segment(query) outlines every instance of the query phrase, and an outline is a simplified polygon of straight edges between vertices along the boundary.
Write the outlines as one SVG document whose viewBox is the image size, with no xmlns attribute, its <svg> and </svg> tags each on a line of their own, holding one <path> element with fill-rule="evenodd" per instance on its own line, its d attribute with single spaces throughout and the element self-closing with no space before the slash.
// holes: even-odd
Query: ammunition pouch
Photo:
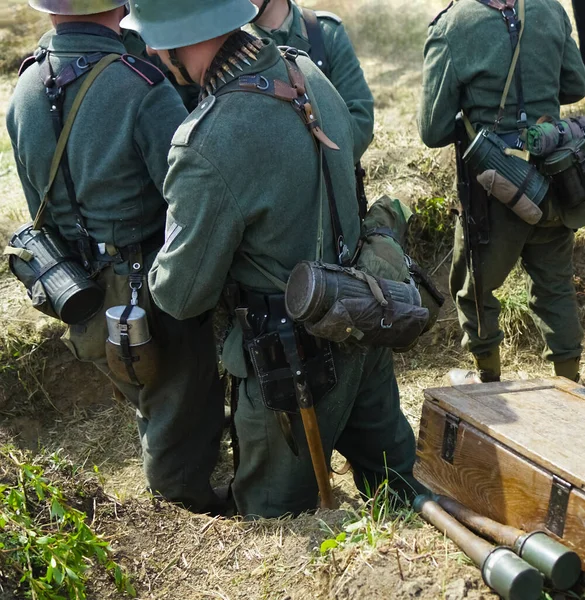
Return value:
<svg viewBox="0 0 585 600">
<path fill-rule="evenodd" d="M 303 323 L 310 334 L 338 343 L 353 342 L 369 347 L 409 348 L 417 340 L 429 322 L 429 311 L 421 306 L 420 296 L 415 286 L 410 284 L 376 278 L 356 269 L 314 262 L 303 261 L 294 268 L 289 279 L 285 299 L 287 312 L 295 321 Z"/>
<path fill-rule="evenodd" d="M 581 139 L 549 154 L 541 165 L 541 172 L 551 178 L 552 184 L 556 194 L 556 201 L 563 208 L 569 210 L 577 208 L 585 202 L 585 139 Z"/>
<path fill-rule="evenodd" d="M 38 231 L 33 229 L 33 224 L 29 223 L 18 229 L 12 237 L 4 253 L 9 256 L 9 263 L 11 271 L 25 286 L 35 308 L 44 313 L 71 325 L 83 323 L 91 319 L 101 308 L 104 298 L 104 291 L 90 276 L 69 250 L 66 244 L 57 233 L 44 226 Z"/>
<path fill-rule="evenodd" d="M 540 218 L 542 214 L 535 210 L 543 201 L 549 189 L 549 179 L 541 174 L 535 165 L 516 155 L 516 151 L 511 148 L 496 134 L 486 129 L 482 129 L 466 150 L 463 159 L 478 177 L 487 172 L 494 173 L 494 176 L 480 181 L 482 186 L 497 199 L 506 205 L 521 218 L 530 224 L 534 224 L 536 216 Z"/>
<path fill-rule="evenodd" d="M 337 377 L 331 345 L 328 341 L 314 337 L 308 333 L 302 325 L 295 324 L 287 317 L 283 294 L 265 295 L 241 291 L 241 299 L 246 306 L 239 306 L 235 312 L 244 333 L 245 347 L 258 382 L 264 404 L 270 410 L 295 414 L 299 413 L 299 408 L 291 368 L 286 356 L 280 333 L 287 329 L 291 329 L 287 333 L 295 336 L 302 351 L 301 359 L 313 397 L 315 405 L 337 385 Z"/>
</svg>

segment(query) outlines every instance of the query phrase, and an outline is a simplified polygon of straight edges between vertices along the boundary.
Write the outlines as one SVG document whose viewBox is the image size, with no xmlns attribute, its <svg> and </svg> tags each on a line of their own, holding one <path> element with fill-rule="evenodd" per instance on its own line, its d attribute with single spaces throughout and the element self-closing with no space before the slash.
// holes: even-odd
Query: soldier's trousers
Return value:
<svg viewBox="0 0 585 600">
<path fill-rule="evenodd" d="M 544 357 L 556 363 L 581 356 L 583 333 L 578 312 L 576 294 L 573 282 L 573 262 L 574 232 L 563 226 L 532 226 L 524 222 L 498 200 L 490 198 L 490 244 L 480 246 L 481 269 L 483 278 L 483 299 L 485 310 L 485 339 L 480 339 L 477 330 L 477 316 L 474 295 L 473 281 L 466 264 L 463 229 L 459 221 L 456 228 L 454 254 L 450 277 L 450 289 L 458 311 L 459 321 L 464 333 L 462 345 L 477 356 L 494 351 L 504 338 L 499 325 L 500 305 L 493 292 L 501 286 L 519 260 L 528 277 L 528 293 L 529 305 L 545 344 Z"/>
<path fill-rule="evenodd" d="M 193 511 L 216 512 L 218 501 L 208 481 L 217 462 L 223 426 L 223 392 L 218 375 L 211 315 L 183 321 L 178 321 L 158 309 L 151 303 L 146 280 L 140 294 L 140 306 L 147 310 L 152 335 L 160 349 L 159 375 L 155 383 L 141 388 L 118 380 L 112 375 L 106 361 L 105 346 L 107 335 L 105 311 L 112 306 L 128 304 L 130 297 L 127 277 L 115 274 L 111 267 L 100 274 L 99 283 L 106 288 L 106 298 L 103 309 L 91 321 L 80 327 L 70 327 L 63 340 L 79 360 L 92 362 L 113 381 L 116 386 L 137 409 L 137 422 L 142 447 L 144 470 L 149 489 L 169 500 L 181 503 Z"/>
<path fill-rule="evenodd" d="M 316 405 L 316 410 L 326 457 L 328 462 L 335 448 L 351 462 L 356 485 L 361 492 L 373 494 L 388 477 L 393 488 L 403 496 L 412 496 L 424 489 L 412 476 L 415 454 L 415 439 L 412 429 L 401 411 L 398 388 L 394 373 L 392 353 L 384 349 L 372 350 L 366 353 L 353 352 L 349 354 L 334 347 L 334 354 L 339 381 L 336 387 Z M 300 416 L 292 416 L 292 430 L 299 449 L 299 457 L 295 456 L 289 447 L 273 412 L 265 408 L 255 376 L 251 376 L 241 382 L 235 422 L 240 442 L 241 462 L 233 484 L 233 493 L 239 513 L 247 517 L 279 517 L 288 513 L 294 515 L 317 508 L 318 489 Z"/>
</svg>

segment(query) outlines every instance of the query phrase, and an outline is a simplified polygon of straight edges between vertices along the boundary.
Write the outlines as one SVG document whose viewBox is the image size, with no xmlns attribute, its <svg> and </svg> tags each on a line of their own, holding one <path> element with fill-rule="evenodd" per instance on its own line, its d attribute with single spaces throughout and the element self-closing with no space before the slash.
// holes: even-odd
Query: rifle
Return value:
<svg viewBox="0 0 585 600">
<path fill-rule="evenodd" d="M 313 397 L 307 379 L 306 371 L 301 359 L 302 350 L 299 346 L 294 327 L 287 319 L 283 319 L 278 328 L 280 339 L 288 362 L 292 371 L 295 390 L 311 458 L 318 486 L 321 502 L 321 508 L 334 509 L 336 505 L 332 491 L 329 470 L 323 448 L 322 440 L 315 411 Z"/>
<path fill-rule="evenodd" d="M 472 194 L 472 183 L 468 167 L 463 158 L 469 144 L 469 140 L 462 113 L 459 113 L 456 118 L 455 132 L 456 138 L 457 188 L 462 211 L 462 220 L 467 267 L 472 279 L 478 326 L 478 335 L 481 339 L 485 339 L 485 311 L 483 301 L 483 282 L 480 251 L 479 245 L 489 243 L 489 234 L 487 214 L 487 196 L 478 190 L 477 196 L 480 200 L 480 203 L 473 199 L 476 194 Z M 485 196 L 486 202 L 481 201 Z"/>
<path fill-rule="evenodd" d="M 355 166 L 356 186 L 356 192 L 358 203 L 358 209 L 361 222 L 365 219 L 368 209 L 368 202 L 365 187 L 365 180 L 366 172 L 359 161 Z"/>
</svg>

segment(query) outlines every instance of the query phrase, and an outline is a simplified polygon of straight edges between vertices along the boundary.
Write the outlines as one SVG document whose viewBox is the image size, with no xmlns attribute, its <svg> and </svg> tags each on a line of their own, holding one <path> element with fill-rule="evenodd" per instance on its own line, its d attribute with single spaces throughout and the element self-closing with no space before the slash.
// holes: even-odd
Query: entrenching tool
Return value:
<svg viewBox="0 0 585 600">
<path fill-rule="evenodd" d="M 445 534 L 450 539 L 480 568 L 484 582 L 505 600 L 539 600 L 543 587 L 543 579 L 540 573 L 536 569 L 520 558 L 509 548 L 493 546 L 488 542 L 477 536 L 445 511 L 430 495 L 419 495 L 414 502 L 413 507 L 424 519 Z"/>
<path fill-rule="evenodd" d="M 550 581 L 555 589 L 566 590 L 572 587 L 579 579 L 581 572 L 581 560 L 575 552 L 550 537 L 544 532 L 540 531 L 528 533 L 519 529 L 498 523 L 469 509 L 457 501 L 448 497 L 439 495 L 431 496 L 442 508 L 459 521 L 482 536 L 493 540 L 497 543 L 511 548 L 519 556 L 542 573 L 546 579 Z"/>
</svg>

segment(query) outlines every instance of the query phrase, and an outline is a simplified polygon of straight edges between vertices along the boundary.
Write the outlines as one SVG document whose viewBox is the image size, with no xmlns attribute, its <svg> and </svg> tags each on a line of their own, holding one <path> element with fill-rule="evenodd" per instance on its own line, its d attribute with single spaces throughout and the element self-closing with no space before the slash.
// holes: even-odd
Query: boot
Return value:
<svg viewBox="0 0 585 600">
<path fill-rule="evenodd" d="M 556 376 L 561 376 L 575 382 L 579 382 L 580 378 L 579 370 L 580 364 L 580 357 L 576 357 L 564 361 L 554 362 L 554 371 Z"/>
<path fill-rule="evenodd" d="M 476 384 L 500 381 L 501 369 L 499 347 L 494 350 L 494 351 L 480 355 L 473 355 L 477 370 L 476 371 L 460 369 L 454 369 L 449 372 L 447 377 L 450 385 L 455 386 L 470 384 Z"/>
</svg>

